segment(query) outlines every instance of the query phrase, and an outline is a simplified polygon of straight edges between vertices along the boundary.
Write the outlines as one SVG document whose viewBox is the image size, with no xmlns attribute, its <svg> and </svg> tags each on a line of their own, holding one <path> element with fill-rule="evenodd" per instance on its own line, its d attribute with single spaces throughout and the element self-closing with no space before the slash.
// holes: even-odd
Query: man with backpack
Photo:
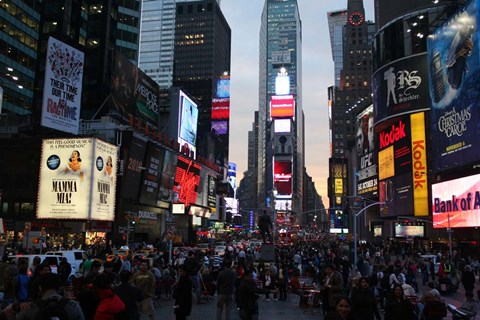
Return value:
<svg viewBox="0 0 480 320">
<path fill-rule="evenodd" d="M 58 275 L 51 273 L 41 276 L 39 285 L 41 294 L 41 298 L 37 299 L 32 302 L 23 303 L 20 305 L 16 304 L 12 304 L 2 311 L 0 318 L 2 320 L 9 319 L 24 320 L 48 320 L 52 319 L 65 320 L 85 320 L 83 312 L 80 306 L 77 302 L 62 297 L 58 292 L 60 285 L 60 281 Z"/>
</svg>

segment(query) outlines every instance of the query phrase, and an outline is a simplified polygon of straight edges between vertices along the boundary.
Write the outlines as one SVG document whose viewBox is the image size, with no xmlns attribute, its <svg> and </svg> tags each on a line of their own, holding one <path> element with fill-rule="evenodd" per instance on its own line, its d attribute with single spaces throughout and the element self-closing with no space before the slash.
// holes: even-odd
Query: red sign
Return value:
<svg viewBox="0 0 480 320">
<path fill-rule="evenodd" d="M 289 161 L 285 162 L 274 161 L 274 184 L 276 189 L 279 195 L 292 195 L 292 162 Z"/>
<path fill-rule="evenodd" d="M 198 188 L 200 180 L 200 176 L 201 166 L 192 160 L 179 156 L 178 159 L 176 172 L 174 186 L 174 191 L 178 196 L 178 201 L 185 204 L 187 206 L 192 203 L 196 203 L 197 200 Z"/>
<path fill-rule="evenodd" d="M 294 113 L 295 103 L 293 95 L 286 95 L 282 96 L 271 96 L 270 108 L 271 112 L 271 118 L 281 118 L 294 117 Z"/>
<path fill-rule="evenodd" d="M 218 99 L 212 99 L 212 105 L 211 118 L 214 119 L 229 119 L 230 117 L 230 99 L 228 98 L 220 98 Z"/>
</svg>

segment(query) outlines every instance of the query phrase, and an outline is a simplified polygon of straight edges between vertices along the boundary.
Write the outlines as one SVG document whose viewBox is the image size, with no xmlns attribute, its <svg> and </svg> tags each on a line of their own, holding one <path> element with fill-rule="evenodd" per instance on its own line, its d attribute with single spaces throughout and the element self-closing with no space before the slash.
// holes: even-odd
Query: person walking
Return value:
<svg viewBox="0 0 480 320">
<path fill-rule="evenodd" d="M 404 290 L 400 284 L 395 284 L 392 290 L 393 294 L 389 299 L 388 297 L 385 307 L 385 313 L 384 320 L 415 320 L 414 307 L 412 303 L 404 297 Z"/>
<path fill-rule="evenodd" d="M 375 315 L 377 320 L 381 320 L 380 316 L 378 312 L 376 299 L 373 292 L 369 285 L 368 279 L 365 277 L 361 277 L 359 281 L 359 287 L 353 287 L 351 294 L 351 299 L 353 312 L 358 320 L 373 320 Z"/>
<path fill-rule="evenodd" d="M 473 292 L 473 291 L 475 287 L 475 276 L 470 265 L 466 265 L 462 273 L 461 281 L 466 293 L 468 291 Z"/>
<path fill-rule="evenodd" d="M 353 315 L 352 309 L 352 305 L 351 300 L 347 297 L 343 296 L 339 296 L 336 300 L 332 310 L 327 313 L 325 317 L 325 320 L 354 320 L 358 319 Z"/>
<path fill-rule="evenodd" d="M 232 261 L 227 259 L 224 263 L 224 269 L 218 273 L 217 278 L 217 293 L 216 316 L 216 320 L 221 320 L 223 315 L 223 311 L 225 310 L 225 320 L 230 320 L 230 313 L 233 301 L 234 285 L 236 277 L 236 272 L 232 268 Z"/>
<path fill-rule="evenodd" d="M 341 295 L 343 288 L 343 277 L 341 273 L 337 271 L 335 264 L 330 264 L 325 268 L 326 275 L 323 282 L 322 295 L 323 293 L 323 300 L 322 302 L 324 307 L 324 313 L 326 313 L 335 306 L 336 298 Z"/>
<path fill-rule="evenodd" d="M 142 261 L 140 265 L 140 270 L 136 272 L 133 276 L 132 281 L 132 285 L 133 285 L 140 290 L 143 296 L 143 299 L 140 305 L 141 313 L 148 315 L 149 319 L 152 320 L 154 319 L 154 313 L 153 298 L 155 294 L 155 283 L 156 281 L 153 273 L 148 270 L 148 261 Z"/>
<path fill-rule="evenodd" d="M 237 306 L 239 310 L 239 316 L 241 320 L 251 320 L 258 319 L 258 295 L 261 294 L 271 293 L 272 291 L 268 289 L 263 289 L 257 287 L 255 282 L 252 277 L 252 270 L 247 268 L 244 272 L 243 277 L 240 279 L 237 291 Z"/>
<path fill-rule="evenodd" d="M 119 297 L 125 305 L 125 311 L 121 313 L 120 319 L 125 320 L 139 320 L 140 316 L 137 305 L 143 300 L 142 292 L 137 288 L 131 285 L 130 283 L 132 276 L 132 272 L 124 270 L 119 273 L 120 285 L 115 288 L 114 291 Z"/>
<path fill-rule="evenodd" d="M 187 268 L 185 265 L 181 265 L 178 267 L 179 277 L 177 281 L 174 286 L 173 297 L 175 299 L 174 306 L 174 312 L 177 320 L 184 320 L 191 314 L 192 304 L 192 292 L 193 284 L 187 272 Z"/>
<path fill-rule="evenodd" d="M 200 266 L 196 259 L 195 253 L 194 251 L 190 251 L 189 250 L 188 255 L 183 264 L 186 268 L 187 274 L 192 282 L 194 291 L 195 293 L 196 302 L 197 304 L 201 304 L 201 298 L 200 281 L 199 274 Z"/>
<path fill-rule="evenodd" d="M 94 284 L 95 289 L 96 293 L 100 300 L 95 313 L 94 320 L 113 320 L 118 319 L 125 310 L 126 309 L 125 305 L 118 295 L 113 292 L 112 288 L 112 284 L 111 277 L 104 273 L 95 279 Z"/>
</svg>

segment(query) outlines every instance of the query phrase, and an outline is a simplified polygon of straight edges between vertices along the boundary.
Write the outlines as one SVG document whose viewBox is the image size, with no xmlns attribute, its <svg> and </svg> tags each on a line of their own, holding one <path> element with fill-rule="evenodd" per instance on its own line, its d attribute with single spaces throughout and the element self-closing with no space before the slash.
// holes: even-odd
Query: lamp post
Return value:
<svg viewBox="0 0 480 320">
<path fill-rule="evenodd" d="M 354 267 L 356 266 L 357 260 L 357 217 L 364 213 L 369 208 L 376 205 L 382 205 L 386 203 L 384 202 L 374 202 L 366 206 L 356 213 L 355 214 L 353 218 L 353 229 L 354 240 L 353 238 L 354 244 Z"/>
</svg>

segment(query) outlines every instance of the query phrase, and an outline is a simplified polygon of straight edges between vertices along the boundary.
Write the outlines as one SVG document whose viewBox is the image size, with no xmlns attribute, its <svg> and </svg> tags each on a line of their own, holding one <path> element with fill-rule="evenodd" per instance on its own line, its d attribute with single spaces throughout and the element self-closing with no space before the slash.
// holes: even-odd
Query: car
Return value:
<svg viewBox="0 0 480 320">
<path fill-rule="evenodd" d="M 222 245 L 218 245 L 220 246 L 216 246 L 214 250 L 214 254 L 220 256 L 224 256 L 226 252 L 226 246 Z"/>
<path fill-rule="evenodd" d="M 197 244 L 197 249 L 202 252 L 207 254 L 213 251 L 213 245 L 209 243 L 201 243 Z"/>
<path fill-rule="evenodd" d="M 44 254 L 48 256 L 49 256 L 53 255 L 63 257 L 65 257 L 71 266 L 73 270 L 79 270 L 82 262 L 88 259 L 86 252 L 82 250 L 61 250 L 59 251 L 48 251 Z"/>
<path fill-rule="evenodd" d="M 111 254 L 107 255 L 106 260 L 107 261 L 109 262 L 113 260 L 116 254 L 120 259 L 124 260 L 130 253 L 130 252 L 131 251 L 127 250 L 120 249 L 115 251 Z"/>
<path fill-rule="evenodd" d="M 53 273 L 57 273 L 58 266 L 60 262 L 61 257 L 59 256 L 52 255 L 28 254 L 26 255 L 19 254 L 15 255 L 8 256 L 8 260 L 11 261 L 13 260 L 18 265 L 19 261 L 25 260 L 29 268 L 33 263 L 33 261 L 36 256 L 40 257 L 41 261 L 41 263 L 47 262 L 51 269 L 52 274 Z M 75 271 L 73 267 L 72 268 L 71 276 L 75 274 Z M 32 273 L 27 275 L 32 276 Z"/>
</svg>

